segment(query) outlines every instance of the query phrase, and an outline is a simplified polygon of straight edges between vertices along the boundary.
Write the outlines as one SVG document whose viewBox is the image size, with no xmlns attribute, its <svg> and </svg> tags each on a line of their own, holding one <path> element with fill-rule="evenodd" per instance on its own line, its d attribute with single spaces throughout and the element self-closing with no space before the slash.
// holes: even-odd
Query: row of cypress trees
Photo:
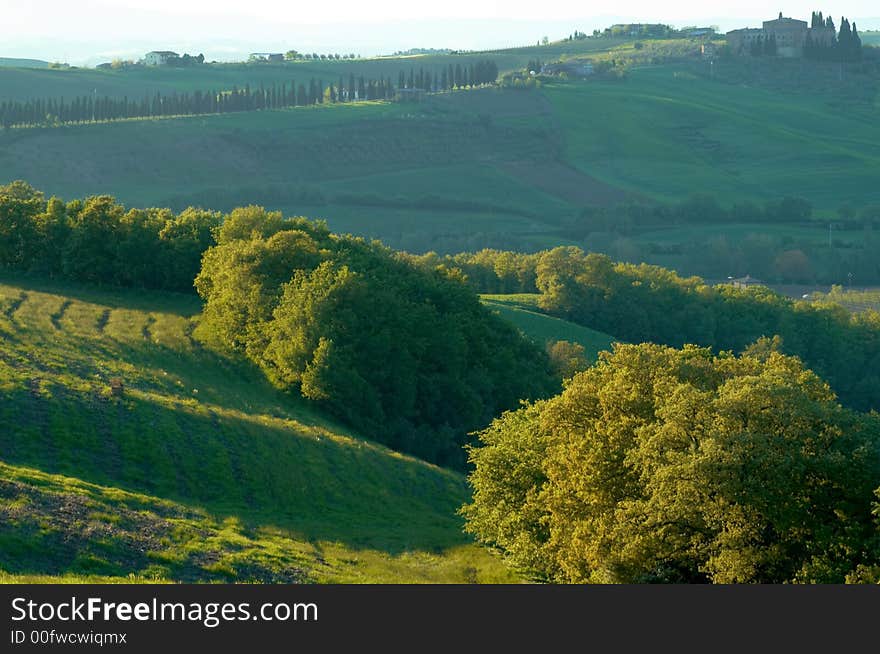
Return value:
<svg viewBox="0 0 880 654">
<path fill-rule="evenodd" d="M 493 61 L 480 61 L 469 65 L 451 65 L 435 70 L 401 71 L 395 88 L 390 76 L 367 79 L 350 74 L 347 80 L 341 75 L 336 83 L 325 84 L 324 80 L 311 78 L 308 84 L 294 81 L 255 88 L 249 86 L 219 91 L 214 90 L 152 95 L 138 99 L 85 95 L 68 100 L 61 98 L 36 99 L 25 101 L 5 101 L 0 104 L 0 126 L 7 128 L 15 126 L 46 126 L 139 118 L 186 115 L 196 115 L 273 109 L 362 100 L 391 100 L 399 89 L 419 89 L 430 92 L 494 83 L 498 74 L 498 67 Z"/>
</svg>

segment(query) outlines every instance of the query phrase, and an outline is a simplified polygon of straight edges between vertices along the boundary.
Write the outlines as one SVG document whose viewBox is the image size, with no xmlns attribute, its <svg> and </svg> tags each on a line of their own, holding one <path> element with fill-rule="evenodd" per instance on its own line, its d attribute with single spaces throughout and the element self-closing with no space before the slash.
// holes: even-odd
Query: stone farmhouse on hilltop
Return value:
<svg viewBox="0 0 880 654">
<path fill-rule="evenodd" d="M 769 40 L 775 41 L 777 56 L 789 58 L 801 58 L 804 54 L 804 49 L 808 36 L 812 43 L 826 46 L 831 44 L 835 35 L 835 29 L 831 27 L 814 28 L 809 26 L 808 22 L 785 17 L 780 13 L 777 19 L 763 22 L 763 28 L 744 28 L 731 31 L 726 34 L 727 43 L 732 53 L 736 55 L 742 55 L 749 54 L 754 43 L 758 41 L 765 43 Z"/>
</svg>

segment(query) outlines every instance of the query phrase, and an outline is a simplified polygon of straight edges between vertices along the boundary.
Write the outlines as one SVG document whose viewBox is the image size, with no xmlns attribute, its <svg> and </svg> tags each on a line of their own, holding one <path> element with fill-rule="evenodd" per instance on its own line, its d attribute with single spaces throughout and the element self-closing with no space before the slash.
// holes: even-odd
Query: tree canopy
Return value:
<svg viewBox="0 0 880 654">
<path fill-rule="evenodd" d="M 205 301 L 204 330 L 228 348 L 242 352 L 259 365 L 278 388 L 299 392 L 365 434 L 393 447 L 441 464 L 463 467 L 468 432 L 484 426 L 501 411 L 517 406 L 520 399 L 547 396 L 556 386 L 547 355 L 515 329 L 483 307 L 473 291 L 447 270 L 425 271 L 403 260 L 381 244 L 329 233 L 324 225 L 301 218 L 286 220 L 255 206 L 233 211 L 218 232 L 217 245 L 206 252 L 195 286 Z"/>
<path fill-rule="evenodd" d="M 838 582 L 870 579 L 880 559 L 878 533 L 871 516 L 873 493 L 880 482 L 880 417 L 852 412 L 840 406 L 827 385 L 795 358 L 778 354 L 772 342 L 762 341 L 741 357 L 688 345 L 681 350 L 655 345 L 617 345 L 613 353 L 602 353 L 599 364 L 568 381 L 562 395 L 505 414 L 479 435 L 483 446 L 470 449 L 474 502 L 463 509 L 469 531 L 485 543 L 500 548 L 512 564 L 538 578 L 560 582 L 704 582 L 727 583 Z"/>
</svg>

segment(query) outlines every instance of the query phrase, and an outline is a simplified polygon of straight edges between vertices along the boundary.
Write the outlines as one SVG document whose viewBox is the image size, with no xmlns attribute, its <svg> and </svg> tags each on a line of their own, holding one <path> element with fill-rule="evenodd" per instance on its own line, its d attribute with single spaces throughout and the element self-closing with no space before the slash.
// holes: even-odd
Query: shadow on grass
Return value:
<svg viewBox="0 0 880 654">
<path fill-rule="evenodd" d="M 455 511 L 469 497 L 463 477 L 402 455 L 370 442 L 340 435 L 324 428 L 191 402 L 162 402 L 134 390 L 116 399 L 55 389 L 39 394 L 27 389 L 5 394 L 0 427 L 0 457 L 6 462 L 173 501 L 209 512 L 218 519 L 236 517 L 252 534 L 275 533 L 300 539 L 338 542 L 352 548 L 373 549 L 393 554 L 415 549 L 436 551 L 468 542 Z"/>
<path fill-rule="evenodd" d="M 58 295 L 88 303 L 99 304 L 112 309 L 120 308 L 134 310 L 170 313 L 188 317 L 200 313 L 203 303 L 194 290 L 191 294 L 165 291 L 142 290 L 113 286 L 95 286 L 59 279 L 53 279 L 42 276 L 0 270 L 0 283 L 18 288 L 22 290 Z"/>
</svg>

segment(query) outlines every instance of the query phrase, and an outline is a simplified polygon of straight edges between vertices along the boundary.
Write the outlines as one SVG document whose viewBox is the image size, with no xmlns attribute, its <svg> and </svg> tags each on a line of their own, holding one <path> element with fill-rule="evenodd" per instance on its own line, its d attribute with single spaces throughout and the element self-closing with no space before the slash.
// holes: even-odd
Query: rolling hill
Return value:
<svg viewBox="0 0 880 654">
<path fill-rule="evenodd" d="M 685 40 L 647 42 L 638 50 L 630 40 L 588 39 L 504 51 L 331 62 L 205 66 L 191 69 L 0 71 L 0 87 L 7 93 L 64 93 L 104 82 L 99 93 L 137 95 L 134 89 L 188 90 L 302 81 L 313 75 L 333 81 L 350 70 L 395 76 L 398 69 L 438 66 L 492 57 L 503 71 L 522 66 L 531 59 L 582 58 L 626 60 L 628 73 L 621 79 L 545 80 L 538 90 L 489 88 L 433 94 L 420 103 L 368 102 L 229 114 L 31 129 L 12 129 L 0 134 L 0 183 L 22 178 L 47 193 L 67 198 L 109 192 L 129 206 L 208 207 L 224 210 L 253 202 L 284 213 L 325 219 L 333 231 L 378 239 L 398 250 L 447 254 L 491 248 L 532 252 L 561 245 L 574 245 L 631 262 L 646 262 L 713 279 L 751 275 L 776 283 L 845 283 L 849 272 L 867 285 L 880 279 L 871 245 L 857 220 L 841 219 L 847 211 L 857 216 L 880 203 L 874 172 L 880 164 L 877 75 L 802 61 L 719 59 L 712 65 L 697 56 L 667 56 L 665 48 L 693 48 Z M 697 194 L 709 194 L 725 209 L 739 203 L 761 206 L 789 197 L 806 199 L 814 210 L 810 220 L 719 216 L 639 223 L 626 217 L 592 218 L 591 210 L 635 203 L 673 205 Z"/>
<path fill-rule="evenodd" d="M 732 84 L 695 75 L 688 67 L 672 65 L 634 68 L 626 81 L 550 85 L 544 91 L 564 134 L 564 159 L 584 172 L 607 183 L 660 200 L 673 201 L 708 188 L 720 201 L 775 199 L 786 195 L 808 198 L 819 210 L 835 210 L 846 197 L 859 206 L 880 201 L 880 191 L 869 181 L 880 162 L 880 133 L 877 118 L 880 107 L 838 106 L 828 93 L 781 93 L 758 85 Z"/>
<path fill-rule="evenodd" d="M 436 71 L 451 64 L 466 65 L 488 57 L 487 53 L 468 55 L 427 55 L 403 57 L 388 57 L 332 61 L 305 61 L 273 63 L 208 64 L 184 68 L 140 66 L 117 69 L 78 68 L 39 71 L 35 70 L 0 70 L 0 98 L 25 101 L 34 98 L 61 97 L 70 98 L 94 93 L 98 96 L 140 98 L 158 93 L 188 92 L 239 88 L 288 83 L 292 80 L 308 83 L 310 78 L 323 79 L 325 83 L 336 82 L 341 75 L 347 80 L 350 75 L 368 78 L 391 77 L 396 85 L 400 71 L 408 73 L 411 68 Z M 491 54 L 501 70 L 510 70 L 526 66 L 529 53 L 509 54 Z"/>
<path fill-rule="evenodd" d="M 541 345 L 551 341 L 563 340 L 580 344 L 584 347 L 587 358 L 591 361 L 596 361 L 598 352 L 611 349 L 611 345 L 616 339 L 609 335 L 541 312 L 536 309 L 539 294 L 517 294 L 501 295 L 483 294 L 481 299 L 485 305 L 516 326 L 527 336 Z"/>
<path fill-rule="evenodd" d="M 25 68 L 32 69 L 49 68 L 49 62 L 40 60 L 32 59 L 16 58 L 0 57 L 0 68 Z"/>
<path fill-rule="evenodd" d="M 347 582 L 460 582 L 513 580 L 498 561 L 464 537 L 456 510 L 469 498 L 465 477 L 397 453 L 363 439 L 314 413 L 297 399 L 280 395 L 250 366 L 232 361 L 203 347 L 197 336 L 199 302 L 195 297 L 156 293 L 117 292 L 7 277 L 0 286 L 0 490 L 0 579 L 6 581 L 41 579 L 167 581 Z"/>
</svg>

